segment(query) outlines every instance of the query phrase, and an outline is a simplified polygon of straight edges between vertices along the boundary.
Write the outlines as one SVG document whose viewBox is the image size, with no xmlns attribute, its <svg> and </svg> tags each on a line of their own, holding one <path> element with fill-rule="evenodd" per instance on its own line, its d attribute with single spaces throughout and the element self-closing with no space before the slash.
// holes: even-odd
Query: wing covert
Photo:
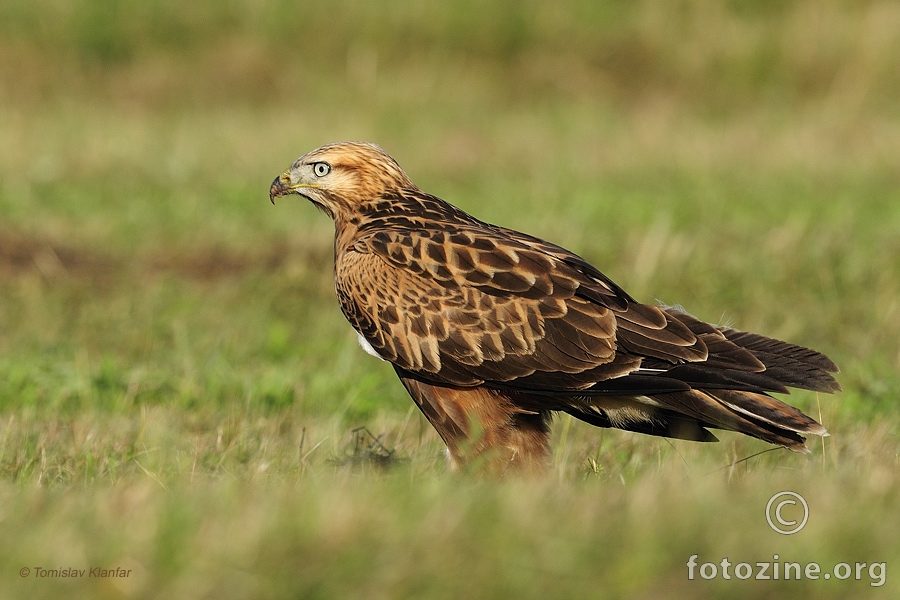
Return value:
<svg viewBox="0 0 900 600">
<path fill-rule="evenodd" d="M 551 392 L 614 393 L 621 386 L 608 380 L 623 377 L 645 366 L 666 372 L 681 364 L 707 361 L 714 350 L 716 363 L 745 372 L 764 370 L 764 366 L 745 350 L 728 341 L 720 330 L 677 311 L 638 303 L 580 257 L 537 238 L 485 224 L 468 230 L 460 225 L 445 228 L 397 229 L 384 228 L 361 235 L 336 263 L 338 292 L 345 315 L 380 354 L 398 367 L 430 382 L 466 386 L 488 383 Z M 659 378 L 657 386 L 680 385 Z"/>
<path fill-rule="evenodd" d="M 379 230 L 357 240 L 350 251 L 342 254 L 336 264 L 339 296 L 346 316 L 382 356 L 400 368 L 436 382 L 457 385 L 476 385 L 486 382 L 506 382 L 527 378 L 529 385 L 548 390 L 577 389 L 592 385 L 599 377 L 593 370 L 606 366 L 604 378 L 628 373 L 639 365 L 639 360 L 616 360 L 616 318 L 608 307 L 578 295 L 578 273 L 553 256 L 514 240 L 492 239 L 462 231 L 413 231 Z"/>
</svg>

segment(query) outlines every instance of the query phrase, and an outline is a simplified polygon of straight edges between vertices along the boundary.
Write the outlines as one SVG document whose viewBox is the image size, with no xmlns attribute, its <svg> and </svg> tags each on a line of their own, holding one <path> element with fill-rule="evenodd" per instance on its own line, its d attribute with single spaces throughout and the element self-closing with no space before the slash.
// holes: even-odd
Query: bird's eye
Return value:
<svg viewBox="0 0 900 600">
<path fill-rule="evenodd" d="M 318 162 L 313 165 L 313 173 L 318 177 L 322 177 L 326 175 L 330 172 L 331 168 L 329 164 L 322 162 Z"/>
</svg>

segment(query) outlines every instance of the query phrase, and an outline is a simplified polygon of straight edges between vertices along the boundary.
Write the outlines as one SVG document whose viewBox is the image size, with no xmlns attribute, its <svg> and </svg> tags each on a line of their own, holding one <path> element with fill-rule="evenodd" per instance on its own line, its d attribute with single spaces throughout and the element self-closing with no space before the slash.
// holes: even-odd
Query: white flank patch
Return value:
<svg viewBox="0 0 900 600">
<path fill-rule="evenodd" d="M 381 360 L 385 360 L 374 348 L 362 335 L 363 334 L 358 333 L 358 341 L 363 350 L 367 353 Z"/>
</svg>

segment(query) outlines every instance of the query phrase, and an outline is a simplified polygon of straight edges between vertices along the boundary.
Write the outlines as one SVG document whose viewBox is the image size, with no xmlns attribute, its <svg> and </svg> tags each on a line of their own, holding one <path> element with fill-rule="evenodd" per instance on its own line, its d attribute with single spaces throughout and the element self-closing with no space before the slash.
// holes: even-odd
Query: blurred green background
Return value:
<svg viewBox="0 0 900 600">
<path fill-rule="evenodd" d="M 900 379 L 900 2 L 819 2 L 370 2 L 33 0 L 0 2 L 0 538 L 0 590 L 9 598 L 209 598 L 276 597 L 346 598 L 751 597 L 883 598 L 896 591 Z M 439 441 L 388 368 L 361 352 L 332 295 L 330 222 L 301 199 L 268 204 L 268 184 L 298 156 L 326 142 L 360 138 L 382 144 L 419 186 L 488 221 L 542 236 L 580 253 L 640 300 L 677 304 L 706 319 L 812 346 L 836 359 L 845 391 L 834 397 L 797 392 L 788 400 L 823 422 L 832 434 L 806 457 L 787 453 L 725 432 L 719 444 L 700 445 L 595 429 L 562 418 L 555 423 L 555 471 L 545 482 L 487 482 L 447 473 Z M 701 562 L 781 560 L 823 563 L 887 562 L 887 581 L 689 581 L 685 562 L 697 552 Z M 764 523 L 765 500 L 782 488 L 802 492 L 811 505 L 810 527 L 795 536 L 778 536 Z M 119 580 L 20 577 L 23 568 L 131 568 L 132 576 Z"/>
</svg>

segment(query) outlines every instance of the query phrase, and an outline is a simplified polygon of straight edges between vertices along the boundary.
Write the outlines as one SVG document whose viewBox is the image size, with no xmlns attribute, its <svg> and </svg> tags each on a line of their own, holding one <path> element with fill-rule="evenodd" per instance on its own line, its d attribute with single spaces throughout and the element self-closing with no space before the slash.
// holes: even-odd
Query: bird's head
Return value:
<svg viewBox="0 0 900 600">
<path fill-rule="evenodd" d="M 378 199 L 395 192 L 406 189 L 415 189 L 414 185 L 398 164 L 377 145 L 364 142 L 342 142 L 323 146 L 297 159 L 290 168 L 274 180 L 270 188 L 270 199 L 274 204 L 275 198 L 294 193 L 307 198 L 333 218 L 355 213 L 364 202 Z"/>
</svg>

